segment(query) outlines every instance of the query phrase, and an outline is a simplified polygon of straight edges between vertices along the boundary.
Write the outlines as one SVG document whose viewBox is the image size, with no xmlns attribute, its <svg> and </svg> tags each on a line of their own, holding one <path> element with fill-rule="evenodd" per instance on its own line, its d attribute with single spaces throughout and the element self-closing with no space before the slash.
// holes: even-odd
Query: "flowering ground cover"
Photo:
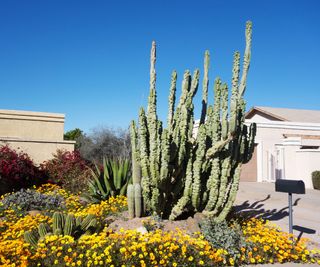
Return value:
<svg viewBox="0 0 320 267">
<path fill-rule="evenodd" d="M 144 234 L 134 230 L 127 230 L 123 229 L 117 232 L 108 228 L 107 222 L 108 216 L 115 215 L 127 208 L 126 198 L 122 196 L 112 197 L 98 204 L 84 203 L 78 195 L 74 195 L 55 185 L 47 184 L 32 190 L 47 196 L 61 196 L 64 200 L 62 213 L 73 213 L 75 217 L 84 217 L 90 214 L 94 215 L 101 227 L 93 234 L 85 234 L 77 238 L 73 236 L 51 233 L 39 239 L 37 246 L 33 246 L 25 240 L 24 235 L 26 231 L 35 230 L 42 223 L 52 224 L 52 215 L 56 210 L 50 207 L 37 213 L 26 211 L 22 212 L 15 204 L 0 210 L 0 266 L 150 266 L 223 266 L 247 264 L 285 262 L 320 262 L 320 255 L 319 251 L 307 249 L 306 240 L 297 241 L 290 235 L 281 231 L 277 227 L 258 219 L 252 219 L 239 223 L 241 232 L 246 242 L 237 250 L 215 246 L 205 234 L 200 232 L 188 234 L 182 229 L 177 229 L 173 232 L 165 232 L 159 228 Z M 5 198 L 12 195 L 2 195 L 1 204 Z M 231 223 L 230 228 L 235 227 Z"/>
</svg>

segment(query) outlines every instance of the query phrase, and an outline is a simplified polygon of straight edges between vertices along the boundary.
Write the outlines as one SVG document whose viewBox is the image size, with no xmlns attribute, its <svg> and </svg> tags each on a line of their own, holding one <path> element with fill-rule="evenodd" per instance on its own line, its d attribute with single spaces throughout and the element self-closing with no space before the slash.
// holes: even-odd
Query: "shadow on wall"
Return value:
<svg viewBox="0 0 320 267">
<path fill-rule="evenodd" d="M 288 205 L 278 210 L 276 209 L 265 209 L 263 203 L 272 197 L 269 193 L 264 199 L 253 202 L 252 205 L 248 200 L 239 205 L 234 205 L 232 214 L 237 215 L 241 217 L 246 219 L 255 218 L 260 218 L 264 220 L 277 221 L 289 216 Z M 299 241 L 304 233 L 310 234 L 314 234 L 317 232 L 313 229 L 295 225 L 294 224 L 293 229 L 300 232 L 298 236 Z M 301 198 L 298 198 L 294 201 L 293 206 L 297 206 Z"/>
</svg>

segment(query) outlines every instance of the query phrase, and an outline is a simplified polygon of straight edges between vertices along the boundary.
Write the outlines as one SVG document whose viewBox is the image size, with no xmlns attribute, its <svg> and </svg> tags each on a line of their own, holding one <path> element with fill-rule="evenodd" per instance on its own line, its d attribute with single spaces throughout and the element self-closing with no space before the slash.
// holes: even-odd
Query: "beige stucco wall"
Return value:
<svg viewBox="0 0 320 267">
<path fill-rule="evenodd" d="M 0 110 L 0 145 L 7 144 L 13 148 L 21 150 L 29 154 L 29 155 L 36 163 L 40 163 L 51 158 L 53 153 L 55 153 L 57 149 L 64 149 L 68 151 L 74 150 L 74 141 L 63 141 L 65 115 L 56 113 L 33 112 L 27 111 L 5 110 Z"/>
<path fill-rule="evenodd" d="M 305 156 L 304 151 L 300 149 L 302 145 L 310 144 L 320 146 L 320 140 L 304 140 L 300 137 L 295 137 L 285 138 L 284 134 L 301 135 L 316 135 L 320 136 L 320 124 L 300 123 L 276 121 L 263 121 L 259 116 L 255 121 L 255 116 L 251 119 L 246 121 L 247 123 L 256 122 L 257 124 L 257 130 L 256 141 L 258 144 L 258 176 L 259 174 L 258 181 L 273 181 L 277 178 L 296 179 L 303 179 L 307 188 L 312 188 L 310 174 L 306 174 L 310 169 L 315 168 L 320 165 L 320 161 L 315 160 L 307 162 L 307 156 Z M 311 157 L 318 154 L 310 154 Z"/>
<path fill-rule="evenodd" d="M 319 171 L 320 169 L 320 150 L 298 150 L 300 151 L 296 151 L 296 153 L 297 161 L 303 163 L 303 168 L 298 168 L 297 171 L 297 177 L 306 177 L 305 182 L 307 188 L 313 188 L 312 181 L 312 177 L 311 175 L 313 171 Z"/>
</svg>

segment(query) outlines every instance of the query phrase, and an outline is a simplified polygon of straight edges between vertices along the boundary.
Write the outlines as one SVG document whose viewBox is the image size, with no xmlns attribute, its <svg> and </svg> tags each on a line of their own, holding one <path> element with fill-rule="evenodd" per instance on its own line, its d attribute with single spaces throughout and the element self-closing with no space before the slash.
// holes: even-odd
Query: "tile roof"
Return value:
<svg viewBox="0 0 320 267">
<path fill-rule="evenodd" d="M 247 112 L 246 117 L 247 118 L 251 118 L 254 114 L 256 112 L 264 113 L 269 116 L 273 117 L 277 120 L 283 121 L 298 122 L 320 123 L 320 110 L 310 110 L 296 109 L 282 108 L 266 107 L 256 106 L 252 108 L 251 109 L 251 110 Z"/>
</svg>

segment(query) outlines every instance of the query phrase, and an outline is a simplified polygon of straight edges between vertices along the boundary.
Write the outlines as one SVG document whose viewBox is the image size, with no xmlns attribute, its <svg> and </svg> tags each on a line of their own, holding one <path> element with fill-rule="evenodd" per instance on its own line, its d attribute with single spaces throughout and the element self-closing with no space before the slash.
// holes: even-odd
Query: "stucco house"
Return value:
<svg viewBox="0 0 320 267">
<path fill-rule="evenodd" d="M 73 151 L 75 142 L 73 141 L 64 141 L 63 137 L 64 135 L 65 114 L 26 111 L 8 110 L 0 110 L 0 145 L 8 144 L 11 147 L 15 149 L 19 149 L 26 153 L 38 164 L 51 158 L 53 154 L 59 149 L 63 149 L 69 151 Z"/>
<path fill-rule="evenodd" d="M 303 180 L 307 188 L 312 188 L 311 173 L 315 170 L 320 170 L 320 110 L 307 110 L 280 108 L 262 107 L 253 107 L 246 113 L 246 123 L 249 124 L 255 122 L 257 126 L 256 145 L 254 153 L 251 161 L 243 166 L 241 180 L 244 181 L 272 182 L 279 178 Z"/>
</svg>

